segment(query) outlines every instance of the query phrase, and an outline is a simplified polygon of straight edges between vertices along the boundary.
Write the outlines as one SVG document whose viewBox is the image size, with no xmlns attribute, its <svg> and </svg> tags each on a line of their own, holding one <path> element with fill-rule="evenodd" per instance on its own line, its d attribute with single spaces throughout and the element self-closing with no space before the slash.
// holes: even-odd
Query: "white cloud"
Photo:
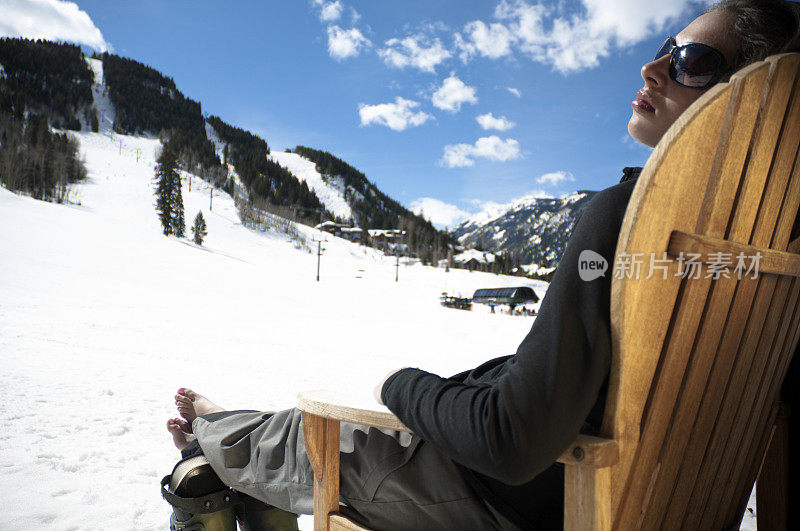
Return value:
<svg viewBox="0 0 800 531">
<path fill-rule="evenodd" d="M 465 38 L 458 32 L 454 37 L 457 46 L 461 51 L 460 58 L 465 62 L 475 55 L 495 59 L 512 54 L 512 45 L 516 38 L 508 27 L 500 23 L 487 24 L 480 20 L 470 22 L 464 26 Z"/>
<path fill-rule="evenodd" d="M 336 0 L 327 2 L 323 0 L 314 0 L 314 5 L 320 8 L 319 16 L 321 21 L 328 22 L 332 22 L 337 20 L 341 17 L 344 7 L 340 0 Z"/>
<path fill-rule="evenodd" d="M 576 180 L 573 174 L 569 172 L 565 171 L 557 171 L 555 172 L 547 173 L 536 179 L 537 184 L 543 184 L 553 186 L 555 186 L 563 182 L 573 182 Z"/>
<path fill-rule="evenodd" d="M 398 97 L 394 103 L 385 103 L 373 105 L 368 105 L 363 103 L 359 104 L 359 114 L 362 126 L 373 124 L 384 125 L 395 131 L 402 131 L 407 128 L 421 125 L 433 117 L 429 114 L 422 111 L 413 111 L 419 106 L 418 102 Z"/>
<path fill-rule="evenodd" d="M 521 96 L 521 93 L 519 89 L 512 87 L 506 87 L 506 91 L 507 90 L 513 95 L 518 98 L 522 97 Z"/>
<path fill-rule="evenodd" d="M 663 31 L 665 27 L 687 13 L 691 7 L 706 7 L 708 0 L 674 0 L 667 2 L 660 0 L 579 0 L 577 9 L 568 15 L 563 10 L 524 0 L 501 0 L 495 10 L 494 15 L 498 22 L 488 23 L 478 20 L 467 23 L 463 29 L 464 37 L 459 33 L 454 35 L 462 60 L 467 60 L 477 55 L 494 59 L 506 56 L 517 50 L 537 62 L 550 65 L 563 74 L 593 67 L 615 50 L 637 43 Z"/>
<path fill-rule="evenodd" d="M 514 139 L 508 139 L 504 140 L 495 135 L 487 137 L 481 137 L 473 144 L 462 143 L 446 145 L 441 163 L 448 168 L 474 166 L 476 158 L 483 158 L 502 162 L 519 158 L 521 154 L 518 141 Z"/>
<path fill-rule="evenodd" d="M 350 16 L 352 26 L 360 20 L 361 16 L 353 7 L 345 5 L 341 0 L 311 0 L 312 5 L 318 9 L 318 16 L 322 22 L 331 23 L 335 22 L 343 18 L 347 12 Z"/>
<path fill-rule="evenodd" d="M 363 48 L 371 46 L 371 41 L 365 37 L 358 28 L 353 28 L 345 30 L 336 25 L 328 26 L 327 32 L 328 34 L 328 50 L 331 57 L 340 61 L 352 57 L 358 56 Z"/>
<path fill-rule="evenodd" d="M 444 47 L 438 37 L 432 40 L 421 34 L 418 34 L 401 39 L 394 38 L 386 41 L 386 47 L 378 51 L 378 55 L 383 59 L 386 64 L 398 68 L 413 67 L 426 72 L 434 73 L 436 66 L 451 57 L 451 53 Z"/>
<path fill-rule="evenodd" d="M 480 126 L 485 130 L 494 129 L 504 131 L 508 130 L 514 127 L 516 124 L 508 119 L 504 116 L 498 117 L 494 117 L 491 112 L 475 117 Z"/>
<path fill-rule="evenodd" d="M 443 83 L 441 87 L 433 94 L 432 101 L 433 105 L 437 108 L 451 112 L 456 112 L 460 110 L 462 104 L 467 103 L 474 104 L 478 101 L 475 88 L 467 85 L 452 73 Z"/>
<path fill-rule="evenodd" d="M 102 52 L 112 49 L 110 45 L 103 37 L 101 32 L 95 25 L 87 13 L 79 8 L 76 3 L 58 0 L 3 0 L 2 5 L 2 16 L 0 16 L 0 36 L 19 37 L 69 42 L 86 45 Z"/>
<path fill-rule="evenodd" d="M 413 212 L 430 220 L 437 228 L 441 229 L 445 227 L 454 227 L 472 215 L 470 213 L 463 210 L 456 206 L 434 198 L 422 197 L 412 202 L 410 206 Z"/>
</svg>

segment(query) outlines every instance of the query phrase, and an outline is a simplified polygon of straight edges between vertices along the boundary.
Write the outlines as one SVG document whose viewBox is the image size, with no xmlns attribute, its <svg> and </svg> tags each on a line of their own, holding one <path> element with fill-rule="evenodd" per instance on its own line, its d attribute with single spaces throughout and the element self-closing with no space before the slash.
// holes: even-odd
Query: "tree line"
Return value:
<svg viewBox="0 0 800 531">
<path fill-rule="evenodd" d="M 0 112 L 11 114 L 14 118 L 21 119 L 30 114 L 44 116 L 53 127 L 62 129 L 81 130 L 82 126 L 79 116 L 83 115 L 87 124 L 96 124 L 96 115 L 92 107 L 93 99 L 91 88 L 93 83 L 93 74 L 86 62 L 80 47 L 70 44 L 60 44 L 47 41 L 16 38 L 1 38 L 0 43 L 0 63 L 4 72 L 0 76 Z"/>
<path fill-rule="evenodd" d="M 116 110 L 114 129 L 119 134 L 132 134 L 153 133 L 170 142 L 180 160 L 191 170 L 202 167 L 208 170 L 222 166 L 213 145 L 206 136 L 204 119 L 200 103 L 184 96 L 177 88 L 173 79 L 140 62 L 105 52 L 100 57 L 103 63 L 104 78 L 109 92 L 109 97 Z"/>
<path fill-rule="evenodd" d="M 78 142 L 64 133 L 51 133 L 47 118 L 43 115 L 30 115 L 26 121 L 5 112 L 0 112 L 0 181 L 8 189 L 25 193 L 37 199 L 60 202 L 65 202 L 68 198 L 68 186 L 86 178 L 86 170 L 78 155 Z"/>
<path fill-rule="evenodd" d="M 54 43 L 46 41 L 4 37 L 0 41 L 0 139 L 0 182 L 8 189 L 28 194 L 37 199 L 60 202 L 67 201 L 70 184 L 83 180 L 87 172 L 79 156 L 79 144 L 66 134 L 51 132 L 51 128 L 79 130 L 83 127 L 77 116 L 82 113 L 91 123 L 93 76 L 79 47 L 75 45 Z"/>
<path fill-rule="evenodd" d="M 183 168 L 198 175 L 233 195 L 234 187 L 227 173 L 227 163 L 232 164 L 252 196 L 276 206 L 299 207 L 299 217 L 317 218 L 316 210 L 324 210 L 323 205 L 307 185 L 275 162 L 267 159 L 269 148 L 266 141 L 242 129 L 227 124 L 215 116 L 204 117 L 200 103 L 186 97 L 178 90 L 174 80 L 153 68 L 134 60 L 105 53 L 101 56 L 110 98 L 116 109 L 115 131 L 126 134 L 151 133 L 159 135 L 163 142 L 168 142 Z M 206 121 L 212 126 L 226 146 L 222 162 L 206 133 Z"/>
<path fill-rule="evenodd" d="M 272 205 L 285 207 L 298 206 L 297 217 L 309 221 L 319 219 L 319 211 L 329 218 L 333 217 L 324 208 L 318 197 L 309 188 L 306 182 L 298 179 L 288 170 L 274 161 L 268 158 L 269 146 L 265 140 L 245 130 L 228 124 L 216 116 L 209 116 L 207 120 L 225 145 L 223 152 L 224 163 L 231 163 L 255 199 L 265 200 Z"/>
</svg>

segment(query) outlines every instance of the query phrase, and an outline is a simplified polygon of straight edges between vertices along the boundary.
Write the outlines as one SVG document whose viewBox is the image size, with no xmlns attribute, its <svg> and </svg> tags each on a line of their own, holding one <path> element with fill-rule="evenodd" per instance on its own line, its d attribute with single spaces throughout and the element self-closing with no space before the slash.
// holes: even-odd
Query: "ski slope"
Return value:
<svg viewBox="0 0 800 531">
<path fill-rule="evenodd" d="M 226 407 L 272 409 L 292 407 L 298 390 L 320 388 L 360 389 L 366 397 L 389 369 L 409 365 L 448 375 L 493 357 L 514 352 L 533 319 L 447 309 L 437 304 L 440 292 L 468 294 L 476 288 L 525 284 L 520 278 L 402 265 L 395 283 L 395 259 L 305 227 L 306 237 L 328 237 L 321 263 L 321 282 L 315 282 L 317 255 L 296 248 L 286 235 L 249 230 L 239 223 L 231 197 L 215 194 L 209 211 L 209 187 L 197 177 L 184 176 L 183 189 L 187 226 L 201 210 L 209 228 L 204 246 L 162 235 L 154 207 L 152 179 L 158 141 L 150 138 L 122 136 L 107 132 L 77 134 L 89 174 L 88 182 L 74 188 L 72 205 L 49 204 L 0 190 L 0 361 L 4 369 L 0 374 L 0 487 L 4 509 L 0 514 L 0 529 L 166 529 L 171 510 L 158 494 L 158 480 L 170 471 L 178 456 L 164 425 L 174 413 L 172 395 L 181 386 L 193 387 Z M 547 285 L 533 282 L 541 297 Z"/>
<path fill-rule="evenodd" d="M 287 169 L 301 181 L 305 181 L 308 186 L 317 196 L 326 208 L 334 215 L 345 220 L 352 219 L 352 211 L 344 196 L 344 184 L 340 182 L 326 181 L 316 169 L 315 163 L 295 153 L 279 152 L 272 151 L 269 155 L 271 159 Z"/>
</svg>

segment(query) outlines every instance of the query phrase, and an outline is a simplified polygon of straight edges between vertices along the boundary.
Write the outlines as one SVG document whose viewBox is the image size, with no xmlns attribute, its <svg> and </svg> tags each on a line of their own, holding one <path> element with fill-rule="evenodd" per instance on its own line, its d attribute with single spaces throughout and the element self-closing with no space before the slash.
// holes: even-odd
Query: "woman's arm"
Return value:
<svg viewBox="0 0 800 531">
<path fill-rule="evenodd" d="M 586 206 L 574 230 L 530 332 L 519 347 L 515 356 L 504 363 L 495 379 L 470 384 L 437 376 L 418 369 L 405 368 L 390 375 L 382 386 L 381 398 L 403 423 L 461 465 L 506 483 L 519 484 L 528 481 L 551 464 L 574 439 L 598 397 L 599 391 L 609 373 L 611 357 L 610 316 L 610 290 L 615 249 L 624 213 L 634 185 L 635 181 L 616 185 L 597 194 Z M 578 259 L 583 250 L 592 250 L 607 260 L 608 266 L 604 276 L 588 281 L 580 280 Z"/>
</svg>

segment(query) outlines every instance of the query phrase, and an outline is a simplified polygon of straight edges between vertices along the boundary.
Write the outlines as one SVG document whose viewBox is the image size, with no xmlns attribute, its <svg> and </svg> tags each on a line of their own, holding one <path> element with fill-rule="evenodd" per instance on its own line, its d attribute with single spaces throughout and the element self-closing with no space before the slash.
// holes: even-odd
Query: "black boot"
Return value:
<svg viewBox="0 0 800 531">
<path fill-rule="evenodd" d="M 203 455 L 197 455 L 182 460 L 176 464 L 171 475 L 165 477 L 161 483 L 161 492 L 166 501 L 173 506 L 173 513 L 170 519 L 170 531 L 237 531 L 234 507 L 240 502 L 237 493 L 226 486 L 215 473 Z"/>
</svg>

